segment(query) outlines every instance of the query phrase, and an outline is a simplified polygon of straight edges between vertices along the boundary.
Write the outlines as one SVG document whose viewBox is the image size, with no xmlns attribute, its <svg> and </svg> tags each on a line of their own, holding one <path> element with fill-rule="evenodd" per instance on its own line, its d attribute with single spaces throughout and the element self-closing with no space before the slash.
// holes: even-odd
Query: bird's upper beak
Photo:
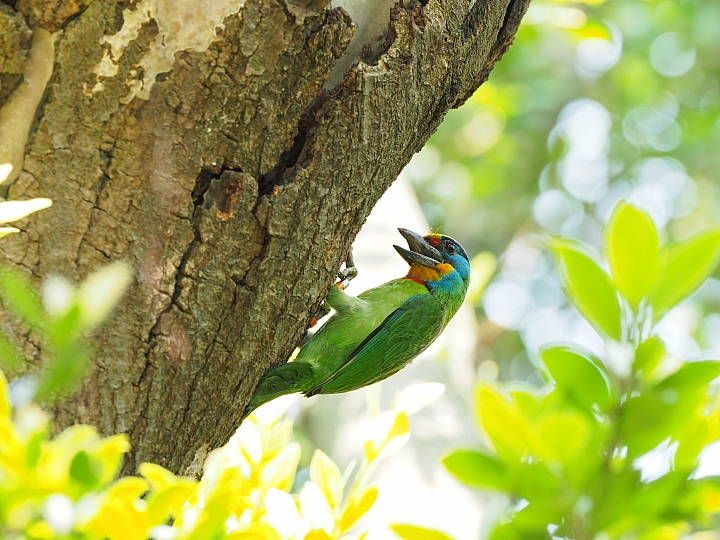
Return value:
<svg viewBox="0 0 720 540">
<path fill-rule="evenodd" d="M 420 264 L 434 269 L 438 263 L 444 262 L 441 253 L 431 245 L 420 235 L 407 229 L 399 228 L 398 230 L 402 236 L 406 239 L 410 250 L 404 248 L 396 245 L 393 246 L 400 255 L 410 264 Z"/>
</svg>

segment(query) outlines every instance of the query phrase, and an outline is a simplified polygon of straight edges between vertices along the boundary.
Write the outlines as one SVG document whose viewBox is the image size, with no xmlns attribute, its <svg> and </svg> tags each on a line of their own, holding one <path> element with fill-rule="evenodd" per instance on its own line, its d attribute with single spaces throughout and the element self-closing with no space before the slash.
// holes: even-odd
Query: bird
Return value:
<svg viewBox="0 0 720 540">
<path fill-rule="evenodd" d="M 435 341 L 461 306 L 470 282 L 470 264 L 467 253 L 457 241 L 448 236 L 437 234 L 421 235 L 406 229 L 398 228 L 410 248 L 392 246 L 410 266 L 407 275 L 368 290 L 355 297 L 345 292 L 342 282 L 331 286 L 325 301 L 335 312 L 302 348 L 294 360 L 271 368 L 261 379 L 244 411 L 243 419 L 258 407 L 280 396 L 299 392 L 309 397 L 319 394 L 331 394 L 347 392 L 379 382 L 401 370 Z"/>
</svg>

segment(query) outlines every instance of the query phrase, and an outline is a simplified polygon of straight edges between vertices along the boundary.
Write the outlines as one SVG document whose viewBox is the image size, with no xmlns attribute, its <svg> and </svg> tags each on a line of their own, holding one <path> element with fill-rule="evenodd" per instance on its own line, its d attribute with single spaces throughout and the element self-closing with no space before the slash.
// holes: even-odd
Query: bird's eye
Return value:
<svg viewBox="0 0 720 540">
<path fill-rule="evenodd" d="M 445 251 L 450 255 L 452 255 L 456 254 L 457 251 L 453 243 L 447 243 L 445 247 Z"/>
</svg>

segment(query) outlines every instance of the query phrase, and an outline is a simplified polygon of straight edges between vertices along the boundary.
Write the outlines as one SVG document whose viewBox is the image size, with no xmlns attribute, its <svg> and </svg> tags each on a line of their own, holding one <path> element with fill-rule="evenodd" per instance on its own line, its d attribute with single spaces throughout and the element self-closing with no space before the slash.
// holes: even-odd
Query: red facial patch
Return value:
<svg viewBox="0 0 720 540">
<path fill-rule="evenodd" d="M 425 283 L 420 279 L 416 277 L 413 277 L 407 276 L 402 279 L 409 279 L 418 283 L 425 286 Z"/>
<path fill-rule="evenodd" d="M 428 243 L 434 247 L 436 247 L 439 243 L 440 238 L 439 235 L 428 235 L 427 239 Z"/>
</svg>

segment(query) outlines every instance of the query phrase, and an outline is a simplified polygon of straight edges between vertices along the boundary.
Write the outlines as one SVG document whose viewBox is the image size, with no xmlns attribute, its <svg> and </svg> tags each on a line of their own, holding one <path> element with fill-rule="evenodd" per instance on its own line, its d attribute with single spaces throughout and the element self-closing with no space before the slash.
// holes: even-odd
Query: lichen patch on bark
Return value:
<svg viewBox="0 0 720 540">
<path fill-rule="evenodd" d="M 130 90 L 129 94 L 121 99 L 123 103 L 128 103 L 135 97 L 147 100 L 158 76 L 171 70 L 177 53 L 184 51 L 205 52 L 213 41 L 218 38 L 217 31 L 223 27 L 223 22 L 228 16 L 238 13 L 243 7 L 245 0 L 214 0 L 210 2 L 201 2 L 197 0 L 141 0 L 135 6 L 123 10 L 123 21 L 122 28 L 112 36 L 103 36 L 102 41 L 110 46 L 109 51 L 105 51 L 103 58 L 94 69 L 98 80 L 92 92 L 104 91 L 104 85 L 99 78 L 115 77 L 118 71 L 118 63 L 129 44 L 138 38 L 141 27 L 153 20 L 157 26 L 158 33 L 137 65 L 143 69 L 143 78 L 132 78 L 125 82 Z"/>
</svg>

